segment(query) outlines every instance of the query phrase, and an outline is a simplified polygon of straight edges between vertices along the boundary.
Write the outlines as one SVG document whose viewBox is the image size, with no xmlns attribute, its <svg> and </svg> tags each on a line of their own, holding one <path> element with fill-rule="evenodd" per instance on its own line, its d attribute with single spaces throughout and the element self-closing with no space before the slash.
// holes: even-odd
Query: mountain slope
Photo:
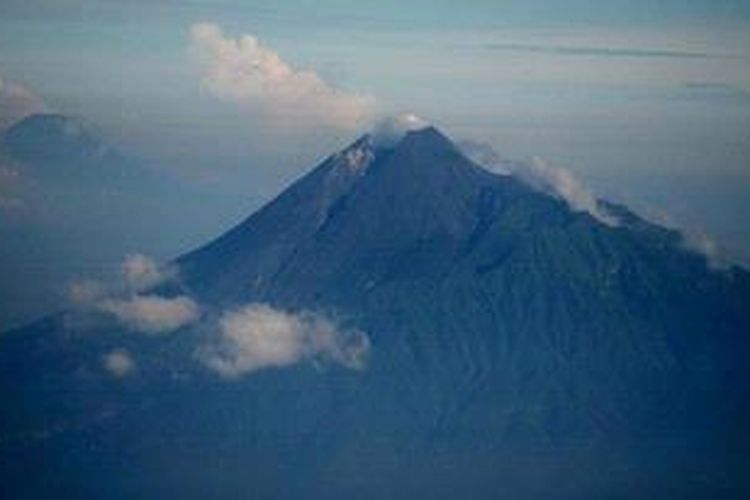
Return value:
<svg viewBox="0 0 750 500">
<path fill-rule="evenodd" d="M 683 249 L 677 234 L 641 220 L 623 208 L 607 206 L 622 222 L 612 227 L 510 177 L 491 174 L 469 161 L 435 128 L 412 131 L 393 146 L 384 147 L 367 135 L 327 160 L 237 227 L 205 246 L 177 259 L 181 280 L 159 286 L 153 293 L 194 296 L 206 311 L 205 323 L 144 341 L 104 323 L 78 331 L 66 315 L 5 336 L 0 351 L 2 397 L 15 403 L 2 422 L 4 445 L 25 457 L 16 464 L 6 461 L 11 492 L 17 492 L 22 467 L 40 459 L 58 473 L 52 482 L 74 497 L 85 497 L 87 476 L 97 485 L 110 483 L 111 498 L 156 497 L 164 489 L 189 498 L 221 497 L 430 498 L 602 498 L 741 498 L 750 488 L 741 471 L 747 466 L 750 371 L 750 277 L 743 269 L 713 270 L 703 257 Z M 196 362 L 196 345 L 217 335 L 212 316 L 258 302 L 291 312 L 315 311 L 367 332 L 372 345 L 366 369 L 352 372 L 315 361 L 261 371 L 227 383 Z M 139 359 L 138 375 L 117 382 L 96 371 L 92 364 L 114 346 L 126 347 Z M 88 455 L 84 444 L 97 443 Z"/>
<path fill-rule="evenodd" d="M 745 372 L 743 358 L 748 352 L 748 296 L 741 290 L 748 277 L 744 271 L 713 272 L 701 257 L 682 249 L 677 235 L 634 219 L 614 228 L 602 224 L 585 213 L 571 212 L 562 202 L 535 192 L 510 177 L 495 176 L 473 165 L 437 130 L 430 128 L 408 134 L 393 151 L 367 151 L 373 160 L 363 171 L 353 172 L 340 156 L 333 157 L 260 212 L 219 240 L 179 260 L 190 290 L 210 302 L 218 300 L 231 305 L 260 300 L 285 307 L 341 311 L 357 320 L 386 351 L 391 364 L 396 353 L 403 356 L 403 370 L 422 369 L 425 381 L 453 387 L 451 406 L 473 406 L 459 401 L 471 393 L 503 389 L 540 394 L 521 404 L 520 415 L 506 418 L 503 425 L 530 426 L 523 432 L 560 431 L 555 426 L 577 432 L 622 430 L 648 432 L 709 419 L 741 403 Z M 741 386 L 731 402 L 715 391 L 726 384 Z M 528 422 L 539 406 L 551 406 Z M 579 400 L 579 405 L 568 405 L 565 398 Z M 494 412 L 490 426 L 501 421 Z"/>
</svg>

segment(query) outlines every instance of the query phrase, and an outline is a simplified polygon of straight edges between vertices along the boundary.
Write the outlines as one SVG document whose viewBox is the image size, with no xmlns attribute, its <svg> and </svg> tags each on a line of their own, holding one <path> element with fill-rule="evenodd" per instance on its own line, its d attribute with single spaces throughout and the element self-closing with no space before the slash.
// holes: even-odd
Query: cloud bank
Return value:
<svg viewBox="0 0 750 500">
<path fill-rule="evenodd" d="M 246 34 L 235 39 L 226 36 L 218 25 L 204 22 L 192 25 L 190 32 L 193 50 L 198 56 L 203 68 L 202 81 L 205 88 L 219 99 L 245 105 L 258 110 L 272 120 L 295 124 L 299 120 L 338 127 L 349 128 L 357 127 L 368 117 L 373 100 L 366 96 L 351 94 L 336 88 L 325 81 L 313 71 L 295 69 L 272 50 L 264 45 L 253 35 Z"/>
<path fill-rule="evenodd" d="M 219 321 L 219 339 L 215 344 L 199 349 L 198 357 L 208 367 L 224 378 L 235 378 L 267 368 L 289 366 L 308 359 L 317 359 L 331 361 L 351 369 L 363 369 L 370 346 L 368 337 L 360 330 L 343 330 L 331 321 L 317 314 L 311 313 L 293 314 L 278 310 L 264 304 L 250 304 L 237 310 L 224 313 Z"/>
</svg>

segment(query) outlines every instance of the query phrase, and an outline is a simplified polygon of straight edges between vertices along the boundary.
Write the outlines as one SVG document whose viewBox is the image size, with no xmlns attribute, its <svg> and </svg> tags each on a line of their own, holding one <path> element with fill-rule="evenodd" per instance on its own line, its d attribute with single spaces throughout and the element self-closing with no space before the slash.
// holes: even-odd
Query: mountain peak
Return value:
<svg viewBox="0 0 750 500">
<path fill-rule="evenodd" d="M 423 129 L 429 126 L 428 122 L 412 113 L 405 113 L 399 115 L 388 117 L 382 120 L 375 125 L 369 135 L 372 137 L 373 144 L 379 149 L 390 149 L 397 145 L 408 133 Z"/>
<path fill-rule="evenodd" d="M 23 119 L 5 131 L 2 138 L 3 146 L 15 157 L 22 160 L 35 161 L 56 161 L 61 158 L 69 159 L 97 156 L 103 156 L 108 153 L 108 149 L 101 141 L 88 131 L 85 125 L 76 118 L 59 114 L 34 114 Z"/>
<path fill-rule="evenodd" d="M 93 316 L 94 310 L 64 314 L 2 339 L 0 367 L 15 370 L 0 381 L 0 397 L 15 404 L 0 415 L 0 456 L 13 451 L 21 460 L 0 462 L 13 467 L 11 491 L 27 492 L 23 473 L 40 462 L 57 466 L 49 473 L 66 477 L 69 468 L 84 487 L 91 476 L 126 477 L 118 496 L 132 495 L 131 469 L 139 470 L 143 450 L 155 443 L 184 451 L 175 460 L 156 460 L 151 498 L 176 485 L 166 481 L 177 466 L 189 472 L 176 479 L 189 496 L 245 497 L 247 487 L 235 471 L 253 470 L 276 493 L 289 485 L 290 497 L 351 498 L 353 489 L 369 498 L 408 496 L 414 490 L 431 499 L 467 491 L 467 496 L 489 498 L 519 482 L 517 476 L 561 478 L 562 486 L 543 491 L 533 484 L 525 498 L 621 496 L 624 481 L 657 485 L 656 491 L 710 499 L 734 493 L 726 471 L 745 470 L 750 440 L 750 337 L 750 276 L 712 273 L 701 260 L 683 250 L 670 234 L 639 227 L 635 216 L 617 228 L 606 226 L 507 176 L 493 175 L 473 164 L 436 127 L 424 126 L 405 133 L 388 149 L 378 149 L 367 135 L 327 159 L 234 229 L 178 260 L 179 278 L 142 298 L 187 298 L 200 304 L 201 320 L 166 336 L 138 341 L 130 320 Z M 341 370 L 317 354 L 331 349 L 335 361 L 356 345 L 341 346 L 330 339 L 364 338 L 370 354 L 367 365 L 355 372 Z M 136 368 L 133 379 L 111 380 L 107 361 L 125 347 Z M 717 478 L 715 491 L 677 490 L 673 477 Z M 221 366 L 238 366 L 231 390 L 209 377 L 228 373 Z M 249 467 L 224 467 L 228 442 L 233 457 Z M 163 433 L 163 426 L 143 423 L 180 421 L 178 432 Z M 73 467 L 66 468 L 72 450 L 83 450 Z M 603 462 L 601 450 L 616 450 L 611 461 Z M 237 484 L 237 490 L 222 495 L 226 484 Z M 92 449 L 85 446 L 91 439 L 103 445 Z M 340 491 L 325 491 L 333 483 L 343 486 Z M 212 461 L 222 467 L 204 469 Z"/>
<path fill-rule="evenodd" d="M 412 148 L 416 147 L 434 150 L 449 150 L 454 151 L 456 148 L 452 141 L 444 134 L 434 126 L 430 125 L 423 128 L 408 131 L 400 142 L 398 147 L 405 147 Z"/>
<path fill-rule="evenodd" d="M 38 132 L 42 130 L 49 134 L 62 135 L 70 137 L 80 136 L 86 134 L 85 128 L 79 120 L 73 117 L 55 113 L 42 113 L 29 115 L 17 122 L 6 131 L 5 136 L 12 136 L 17 135 L 33 131 Z"/>
<path fill-rule="evenodd" d="M 410 119 L 395 118 L 388 121 L 388 125 L 383 122 L 372 131 L 363 135 L 333 156 L 337 164 L 349 172 L 362 173 L 377 159 L 401 151 L 408 151 L 422 155 L 449 152 L 458 152 L 457 148 L 449 138 L 436 128 L 413 115 L 409 115 Z M 384 132 L 382 127 L 390 127 L 388 131 Z M 407 124 L 402 127 L 396 123 Z M 407 128 L 413 126 L 418 128 Z"/>
</svg>

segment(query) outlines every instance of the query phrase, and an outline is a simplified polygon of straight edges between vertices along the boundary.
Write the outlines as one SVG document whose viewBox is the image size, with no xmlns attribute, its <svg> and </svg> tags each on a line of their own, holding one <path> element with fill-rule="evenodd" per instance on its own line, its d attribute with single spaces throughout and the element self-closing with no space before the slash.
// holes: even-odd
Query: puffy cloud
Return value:
<svg viewBox="0 0 750 500">
<path fill-rule="evenodd" d="M 120 265 L 120 274 L 122 282 L 115 284 L 111 283 L 107 286 L 99 281 L 87 279 L 73 282 L 69 285 L 66 296 L 69 302 L 76 306 L 83 307 L 94 307 L 103 300 L 127 292 L 137 294 L 150 289 L 155 286 L 175 278 L 178 273 L 175 267 L 162 267 L 152 258 L 144 254 L 136 253 L 127 255 Z"/>
<path fill-rule="evenodd" d="M 42 99 L 23 86 L 0 78 L 0 131 L 4 130 L 23 118 L 32 114 L 48 111 L 48 107 L 45 104 Z"/>
<path fill-rule="evenodd" d="M 167 333 L 196 322 L 200 317 L 200 309 L 197 303 L 187 296 L 165 297 L 154 294 L 143 294 L 142 292 L 171 277 L 176 273 L 170 270 L 166 272 L 159 268 L 153 259 L 141 254 L 134 254 L 125 258 L 121 267 L 122 278 L 125 283 L 125 289 L 122 285 L 108 286 L 95 280 L 83 280 L 72 283 L 67 290 L 68 301 L 80 312 L 93 313 L 103 313 L 116 319 L 130 330 L 150 334 Z"/>
<path fill-rule="evenodd" d="M 290 313 L 276 309 L 264 304 L 254 303 L 234 310 L 224 311 L 217 320 L 205 321 L 201 326 L 218 330 L 218 337 L 196 348 L 197 360 L 224 378 L 234 378 L 266 368 L 290 366 L 305 360 L 332 362 L 350 369 L 360 369 L 364 367 L 370 346 L 368 337 L 361 331 L 354 329 L 343 329 L 326 317 L 312 312 Z M 126 258 L 121 268 L 127 287 L 117 286 L 107 287 L 99 281 L 85 280 L 72 283 L 68 289 L 68 300 L 80 314 L 70 316 L 78 325 L 111 326 L 101 321 L 114 319 L 129 330 L 152 335 L 164 334 L 199 323 L 203 315 L 199 304 L 186 295 L 168 297 L 142 292 L 164 279 L 164 274 L 152 259 L 136 253 Z M 130 369 L 120 367 L 129 365 L 124 358 L 127 354 L 120 350 L 108 354 L 103 360 L 106 368 L 115 375 Z"/>
<path fill-rule="evenodd" d="M 556 197 L 566 202 L 570 209 L 579 212 L 586 212 L 604 224 L 615 227 L 618 223 L 616 218 L 608 213 L 600 204 L 593 193 L 570 171 L 564 168 L 551 165 L 539 157 L 533 157 L 527 162 L 517 162 L 504 159 L 490 145 L 469 141 L 461 141 L 459 146 L 466 155 L 474 162 L 497 173 L 504 175 L 512 175 L 536 190 Z"/>
<path fill-rule="evenodd" d="M 419 130 L 428 127 L 430 124 L 425 120 L 412 113 L 406 113 L 395 116 L 386 118 L 377 123 L 374 127 L 371 133 L 373 144 L 377 147 L 389 147 L 394 145 L 407 133 L 414 130 Z"/>
<path fill-rule="evenodd" d="M 139 291 L 146 290 L 175 277 L 175 273 L 173 269 L 168 269 L 160 268 L 154 259 L 142 254 L 129 254 L 124 260 L 121 266 L 122 275 L 126 283 L 131 289 Z"/>
<path fill-rule="evenodd" d="M 264 304 L 251 304 L 239 309 L 224 313 L 219 321 L 220 334 L 218 342 L 200 349 L 198 355 L 205 365 L 225 378 L 234 378 L 266 368 L 288 366 L 307 359 L 322 359 L 332 361 L 351 369 L 363 369 L 369 349 L 369 338 L 360 330 L 342 330 L 330 320 L 313 313 L 293 314 L 278 310 Z"/>
<path fill-rule="evenodd" d="M 268 117 L 286 123 L 296 123 L 300 120 L 346 128 L 358 126 L 369 114 L 372 103 L 372 98 L 347 93 L 330 85 L 312 71 L 294 69 L 275 52 L 261 43 L 254 35 L 246 34 L 235 39 L 225 36 L 218 24 L 198 23 L 192 26 L 190 32 L 194 51 L 200 58 L 203 68 L 202 83 L 209 92 L 223 100 L 245 104 L 260 111 Z"/>
<path fill-rule="evenodd" d="M 102 358 L 102 364 L 105 370 L 113 376 L 117 378 L 122 378 L 132 374 L 137 368 L 136 362 L 127 350 L 117 349 L 105 354 Z"/>
<path fill-rule="evenodd" d="M 100 314 L 111 317 L 132 331 L 150 334 L 159 334 L 168 333 L 197 322 L 201 315 L 200 306 L 188 296 L 163 297 L 152 293 L 144 294 L 145 290 L 174 277 L 177 273 L 175 268 L 163 269 L 151 258 L 142 254 L 131 254 L 125 258 L 120 268 L 123 284 L 108 286 L 96 280 L 82 280 L 71 283 L 67 290 L 67 298 L 77 312 Z"/>
<path fill-rule="evenodd" d="M 117 285 L 112 284 L 108 286 L 96 280 L 87 280 L 75 281 L 68 286 L 67 295 L 68 301 L 77 306 L 89 307 L 94 306 L 103 299 L 116 295 L 118 291 L 123 292 L 123 288 L 133 293 L 140 293 L 177 277 L 177 268 L 161 266 L 152 258 L 144 254 L 136 253 L 125 256 L 120 266 L 120 274 L 123 282 Z"/>
<path fill-rule="evenodd" d="M 149 334 L 155 334 L 168 333 L 193 323 L 199 319 L 200 311 L 196 302 L 186 296 L 167 298 L 155 295 L 137 295 L 126 298 L 104 299 L 97 304 L 97 309 L 101 311 L 112 315 L 123 324 L 132 330 Z"/>
</svg>

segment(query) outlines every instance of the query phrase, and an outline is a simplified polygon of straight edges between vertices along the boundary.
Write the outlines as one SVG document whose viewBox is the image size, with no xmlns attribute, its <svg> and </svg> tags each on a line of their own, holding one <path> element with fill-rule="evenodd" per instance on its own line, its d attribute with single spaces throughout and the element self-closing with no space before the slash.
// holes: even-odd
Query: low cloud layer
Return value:
<svg viewBox="0 0 750 500">
<path fill-rule="evenodd" d="M 350 369 L 360 369 L 364 367 L 370 345 L 368 337 L 362 331 L 341 329 L 330 320 L 314 313 L 293 314 L 278 310 L 264 304 L 250 304 L 240 309 L 224 313 L 219 321 L 219 341 L 200 350 L 199 357 L 206 366 L 224 378 L 235 378 L 267 368 L 290 366 L 307 359 L 319 359 L 334 362 Z"/>
<path fill-rule="evenodd" d="M 110 328 L 113 321 L 128 330 L 150 336 L 162 335 L 193 327 L 212 332 L 211 338 L 195 348 L 196 360 L 223 378 L 233 379 L 268 368 L 288 367 L 307 360 L 330 363 L 356 370 L 364 368 L 370 348 L 369 337 L 359 330 L 342 328 L 329 318 L 314 312 L 289 313 L 261 303 L 252 303 L 237 309 L 222 311 L 217 320 L 204 315 L 200 304 L 187 295 L 163 296 L 144 290 L 173 277 L 178 273 L 171 267 L 168 273 L 152 259 L 141 254 L 127 256 L 121 265 L 122 283 L 108 287 L 98 281 L 86 280 L 73 283 L 68 290 L 68 299 L 80 316 L 71 318 L 75 325 L 91 325 Z M 115 377 L 123 377 L 135 370 L 136 365 L 129 353 L 121 349 L 103 354 L 102 361 L 104 368 Z"/>
<path fill-rule="evenodd" d="M 109 374 L 116 378 L 122 378 L 131 375 L 136 371 L 137 367 L 136 363 L 132 356 L 128 351 L 121 349 L 116 349 L 105 354 L 102 358 L 102 365 Z"/>
<path fill-rule="evenodd" d="M 48 111 L 48 108 L 42 99 L 24 86 L 11 82 L 0 77 L 0 133 L 18 121 L 32 114 Z"/>
<path fill-rule="evenodd" d="M 564 168 L 551 165 L 542 159 L 534 156 L 527 162 L 521 162 L 509 161 L 503 158 L 489 145 L 470 141 L 463 141 L 458 145 L 466 155 L 476 163 L 497 173 L 505 175 L 512 175 L 536 190 L 561 199 L 574 211 L 587 213 L 606 225 L 614 226 L 618 224 L 617 219 L 608 213 L 601 207 L 593 193 L 570 171 Z"/>
<path fill-rule="evenodd" d="M 192 26 L 190 32 L 194 52 L 198 55 L 203 70 L 202 81 L 205 88 L 219 99 L 244 105 L 260 112 L 270 119 L 291 124 L 301 121 L 346 128 L 358 127 L 369 115 L 373 99 L 366 96 L 350 94 L 329 84 L 313 71 L 295 69 L 272 50 L 261 43 L 255 36 L 248 34 L 235 38 L 227 37 L 218 25 L 210 23 L 197 23 Z"/>
</svg>

